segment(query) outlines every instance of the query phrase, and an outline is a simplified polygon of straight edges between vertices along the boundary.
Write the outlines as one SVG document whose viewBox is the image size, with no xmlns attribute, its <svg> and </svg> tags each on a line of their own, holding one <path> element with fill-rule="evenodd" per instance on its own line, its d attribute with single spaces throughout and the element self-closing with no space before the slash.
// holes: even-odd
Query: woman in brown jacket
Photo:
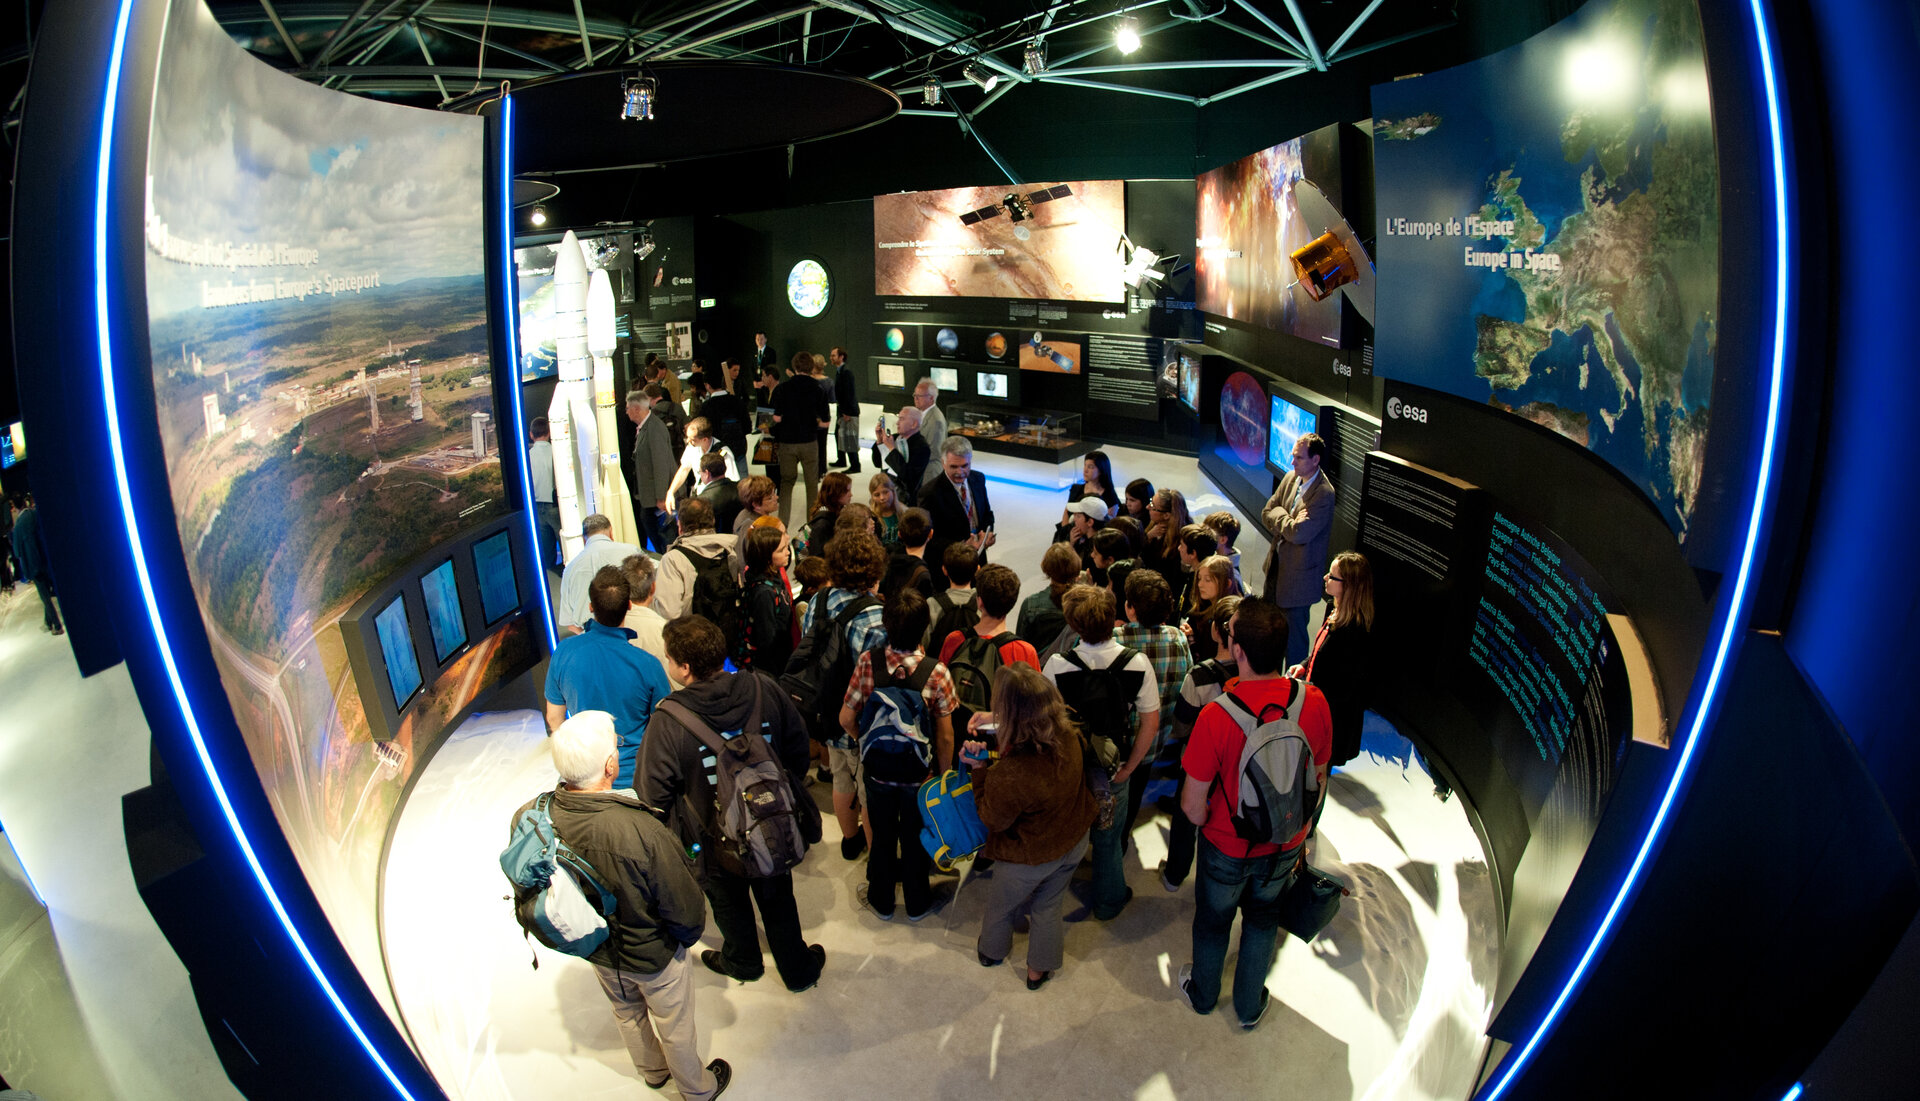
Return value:
<svg viewBox="0 0 1920 1101">
<path fill-rule="evenodd" d="M 962 752 L 971 766 L 976 809 L 990 833 L 981 853 L 994 861 L 985 916 L 977 946 L 978 961 L 987 968 L 1001 964 L 1011 949 L 1013 919 L 1024 910 L 1030 914 L 1027 989 L 1038 990 L 1063 963 L 1063 895 L 1088 846 L 1089 830 L 1099 812 L 1083 777 L 1081 737 L 1055 687 L 1033 668 L 1017 664 L 1003 666 L 993 678 L 991 712 L 975 714 Z M 981 734 L 997 722 L 997 760 L 985 768 L 988 746 Z"/>
</svg>

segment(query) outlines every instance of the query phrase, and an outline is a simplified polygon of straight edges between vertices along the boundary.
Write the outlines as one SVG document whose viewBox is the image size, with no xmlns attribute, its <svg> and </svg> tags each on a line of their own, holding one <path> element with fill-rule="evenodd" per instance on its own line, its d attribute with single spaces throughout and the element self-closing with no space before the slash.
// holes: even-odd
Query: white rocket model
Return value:
<svg viewBox="0 0 1920 1101">
<path fill-rule="evenodd" d="M 616 407 L 614 372 L 611 356 L 618 346 L 615 319 L 615 303 L 609 275 L 603 268 L 591 272 L 586 300 L 587 344 L 593 358 L 594 408 L 600 451 L 598 458 L 596 491 L 601 511 L 613 522 L 612 537 L 617 541 L 641 544 L 631 496 L 622 471 L 616 417 L 624 413 Z"/>
<path fill-rule="evenodd" d="M 555 336 L 558 382 L 548 412 L 552 443 L 563 558 L 570 561 L 583 546 L 582 520 L 596 510 L 598 450 L 598 429 L 590 392 L 592 367 L 587 338 L 587 268 L 583 252 L 575 235 L 569 230 L 558 247 L 554 267 L 555 307 Z"/>
</svg>

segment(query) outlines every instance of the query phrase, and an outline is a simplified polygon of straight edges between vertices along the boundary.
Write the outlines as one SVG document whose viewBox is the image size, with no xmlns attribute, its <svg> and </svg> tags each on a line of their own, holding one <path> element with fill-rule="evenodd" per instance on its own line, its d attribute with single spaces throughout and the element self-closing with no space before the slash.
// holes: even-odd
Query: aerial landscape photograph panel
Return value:
<svg viewBox="0 0 1920 1101">
<path fill-rule="evenodd" d="M 431 547 L 506 512 L 487 336 L 482 171 L 484 124 L 479 118 L 392 106 L 329 91 L 279 73 L 241 51 L 197 0 L 174 0 L 163 45 L 148 154 L 145 250 L 152 375 L 180 539 L 222 678 L 262 782 L 306 875 L 362 968 L 379 966 L 372 905 L 381 839 L 412 765 L 409 743 L 438 734 L 413 721 L 428 713 L 450 719 L 446 696 L 472 693 L 521 641 L 496 633 L 445 671 L 422 670 L 428 685 L 393 744 L 374 747 L 337 623 L 346 610 Z"/>
</svg>

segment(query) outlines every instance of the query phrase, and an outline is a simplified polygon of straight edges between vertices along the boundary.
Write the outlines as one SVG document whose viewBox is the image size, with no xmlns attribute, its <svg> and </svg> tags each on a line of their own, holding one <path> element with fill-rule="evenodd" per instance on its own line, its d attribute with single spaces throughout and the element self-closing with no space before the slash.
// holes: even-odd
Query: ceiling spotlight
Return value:
<svg viewBox="0 0 1920 1101">
<path fill-rule="evenodd" d="M 1023 70 L 1029 77 L 1041 75 L 1047 69 L 1046 46 L 1043 39 L 1035 39 L 1027 45 L 1023 54 Z"/>
<path fill-rule="evenodd" d="M 633 258 L 636 262 L 645 259 L 655 251 L 656 243 L 649 228 L 643 226 L 636 231 L 634 239 Z"/>
<path fill-rule="evenodd" d="M 1118 49 L 1124 54 L 1130 54 L 1138 50 L 1141 44 L 1141 39 L 1135 24 L 1131 17 L 1126 17 L 1121 19 L 1116 29 L 1115 42 Z"/>
<path fill-rule="evenodd" d="M 962 73 L 963 77 L 980 88 L 984 92 L 992 92 L 996 86 L 999 78 L 997 74 L 988 72 L 985 68 L 976 62 L 970 61 L 963 68 Z"/>
<path fill-rule="evenodd" d="M 548 218 L 547 212 L 543 206 L 537 205 L 532 208 L 530 215 L 530 221 L 533 226 L 537 227 L 541 227 L 547 224 Z"/>
<path fill-rule="evenodd" d="M 928 107 L 934 107 L 940 105 L 942 98 L 942 85 L 936 77 L 929 74 L 926 79 L 922 89 L 923 104 Z"/>
<path fill-rule="evenodd" d="M 623 98 L 620 117 L 624 120 L 652 120 L 657 88 L 657 83 L 653 77 L 628 77 L 623 83 Z"/>
</svg>

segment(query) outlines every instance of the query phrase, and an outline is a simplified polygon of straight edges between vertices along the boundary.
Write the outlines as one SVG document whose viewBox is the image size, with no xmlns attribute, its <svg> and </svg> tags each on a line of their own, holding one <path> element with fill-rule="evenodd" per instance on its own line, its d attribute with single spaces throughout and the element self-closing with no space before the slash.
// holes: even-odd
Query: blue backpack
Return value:
<svg viewBox="0 0 1920 1101">
<path fill-rule="evenodd" d="M 941 871 L 951 871 L 958 862 L 974 855 L 985 843 L 988 833 L 977 812 L 969 774 L 950 770 L 923 783 L 919 789 L 921 815 L 924 827 L 920 834 L 922 848 Z"/>
<path fill-rule="evenodd" d="M 610 936 L 607 920 L 615 910 L 615 898 L 586 861 L 567 846 L 554 828 L 549 809 L 554 792 L 541 793 L 515 821 L 508 846 L 500 853 L 500 866 L 513 885 L 514 914 L 526 934 L 554 951 L 582 957 L 590 956 Z"/>
<path fill-rule="evenodd" d="M 859 755 L 868 780 L 887 786 L 916 788 L 927 778 L 932 762 L 932 744 L 926 732 L 927 709 L 923 691 L 937 660 L 923 655 L 915 671 L 903 678 L 887 669 L 885 644 L 868 651 L 873 673 L 873 689 L 865 701 L 859 717 Z"/>
</svg>

